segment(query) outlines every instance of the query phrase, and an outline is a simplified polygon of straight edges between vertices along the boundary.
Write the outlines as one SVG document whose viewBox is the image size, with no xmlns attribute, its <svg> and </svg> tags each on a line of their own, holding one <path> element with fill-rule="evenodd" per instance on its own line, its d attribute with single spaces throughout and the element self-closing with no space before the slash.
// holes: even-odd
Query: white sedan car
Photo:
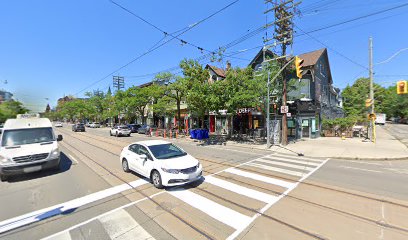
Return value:
<svg viewBox="0 0 408 240">
<path fill-rule="evenodd" d="M 62 122 L 55 122 L 54 126 L 57 127 L 63 127 Z"/>
<path fill-rule="evenodd" d="M 131 130 L 126 126 L 116 126 L 110 129 L 110 136 L 117 136 L 115 137 L 122 136 L 130 136 L 131 134 Z"/>
<path fill-rule="evenodd" d="M 172 143 L 160 140 L 151 140 L 149 141 L 142 141 L 133 143 L 123 148 L 120 157 L 120 161 L 125 172 L 134 171 L 150 179 L 156 188 L 163 188 L 163 186 L 171 186 L 180 185 L 193 182 L 201 179 L 202 173 L 202 166 L 199 161 Z"/>
</svg>

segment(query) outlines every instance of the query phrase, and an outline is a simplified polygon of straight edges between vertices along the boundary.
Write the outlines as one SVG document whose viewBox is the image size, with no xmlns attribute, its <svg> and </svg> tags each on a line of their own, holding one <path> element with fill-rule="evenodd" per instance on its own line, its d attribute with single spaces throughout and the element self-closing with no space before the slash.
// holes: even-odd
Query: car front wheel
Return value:
<svg viewBox="0 0 408 240">
<path fill-rule="evenodd" d="M 7 177 L 4 175 L 0 175 L 0 181 L 3 182 L 7 180 Z"/>
<path fill-rule="evenodd" d="M 127 160 L 125 159 L 123 159 L 122 163 L 122 167 L 124 172 L 129 172 L 130 171 Z"/>
<path fill-rule="evenodd" d="M 151 180 L 153 184 L 156 188 L 161 189 L 163 188 L 162 181 L 160 174 L 157 170 L 154 170 L 151 175 Z"/>
</svg>

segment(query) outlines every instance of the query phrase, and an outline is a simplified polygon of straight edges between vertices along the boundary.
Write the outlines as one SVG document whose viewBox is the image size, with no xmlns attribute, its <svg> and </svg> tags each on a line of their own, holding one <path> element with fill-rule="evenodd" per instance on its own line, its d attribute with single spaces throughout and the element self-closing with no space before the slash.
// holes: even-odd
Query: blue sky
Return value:
<svg viewBox="0 0 408 240">
<path fill-rule="evenodd" d="M 33 1 L 32 0 L 0 1 L 0 89 L 5 89 L 15 94 L 15 98 L 25 103 L 27 107 L 35 111 L 43 111 L 47 103 L 55 107 L 57 98 L 71 94 L 80 97 L 87 91 L 98 89 L 106 91 L 112 80 L 112 72 L 146 51 L 163 38 L 165 35 L 107 0 Z M 294 38 L 293 53 L 297 54 L 328 47 L 329 58 L 333 79 L 336 86 L 343 88 L 348 84 L 352 84 L 357 77 L 368 76 L 368 71 L 362 66 L 368 66 L 368 38 L 372 35 L 374 42 L 374 62 L 382 62 L 401 49 L 408 48 L 408 28 L 405 22 L 408 15 L 408 6 L 311 33 L 312 39 L 309 35 L 298 36 Z M 179 37 L 192 44 L 210 50 L 214 50 L 264 25 L 266 20 L 264 12 L 267 7 L 262 0 L 241 0 L 228 8 L 191 29 Z M 170 33 L 189 27 L 235 0 L 181 1 L 145 1 L 115 0 L 120 4 L 162 29 Z M 364 1 L 342 0 L 305 0 L 298 6 L 302 14 L 294 21 L 299 28 L 307 32 L 404 4 L 408 1 L 388 0 L 368 0 Z M 125 77 L 126 86 L 137 85 L 150 81 L 152 77 L 134 77 L 156 72 L 176 66 L 183 58 L 196 58 L 202 55 L 198 49 L 189 45 L 182 45 L 180 41 L 175 39 L 115 73 Z M 375 66 L 375 82 L 388 86 L 400 79 L 408 77 L 407 63 L 408 51 L 403 51 L 387 63 Z M 264 31 L 226 50 L 226 54 L 243 51 L 230 60 L 233 66 L 246 66 L 260 49 L 254 47 L 263 45 Z M 212 64 L 222 66 L 225 62 Z M 81 92 L 85 87 L 98 82 Z M 268 31 L 270 37 L 272 33 L 271 27 Z M 298 29 L 296 35 L 303 33 Z M 273 15 L 268 15 L 270 22 Z M 201 62 L 206 64 L 209 60 Z"/>
</svg>

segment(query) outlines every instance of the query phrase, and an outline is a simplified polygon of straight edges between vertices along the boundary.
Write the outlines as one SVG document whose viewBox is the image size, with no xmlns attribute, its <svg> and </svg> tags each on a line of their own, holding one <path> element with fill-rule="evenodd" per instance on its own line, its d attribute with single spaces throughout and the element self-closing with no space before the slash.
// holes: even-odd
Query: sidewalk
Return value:
<svg viewBox="0 0 408 240">
<path fill-rule="evenodd" d="M 398 140 L 392 136 L 382 127 L 378 125 L 377 130 L 377 138 L 376 143 L 366 142 L 361 138 L 347 138 L 345 141 L 338 137 L 322 137 L 315 139 L 302 140 L 294 143 L 291 143 L 284 148 L 277 146 L 272 146 L 269 150 L 281 153 L 291 154 L 291 150 L 297 153 L 303 153 L 305 156 L 323 158 L 357 159 L 372 160 L 400 160 L 404 159 L 408 160 L 408 148 Z M 253 145 L 236 143 L 232 141 L 228 141 L 226 145 L 229 146 L 236 146 L 255 149 L 266 149 L 266 144 L 258 145 Z"/>
</svg>

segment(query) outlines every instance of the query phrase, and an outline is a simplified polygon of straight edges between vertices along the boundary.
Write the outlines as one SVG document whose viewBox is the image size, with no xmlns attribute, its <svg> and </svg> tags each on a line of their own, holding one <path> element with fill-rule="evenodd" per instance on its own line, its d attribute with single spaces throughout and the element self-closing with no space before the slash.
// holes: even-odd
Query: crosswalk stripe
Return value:
<svg viewBox="0 0 408 240">
<path fill-rule="evenodd" d="M 273 178 L 264 176 L 257 174 L 232 168 L 230 169 L 226 169 L 225 172 L 231 173 L 237 175 L 253 179 L 259 181 L 265 182 L 271 184 L 277 185 L 288 189 L 294 186 L 294 183 L 292 183 L 278 179 Z"/>
<path fill-rule="evenodd" d="M 234 228 L 235 229 L 239 229 L 247 225 L 251 218 L 233 210 L 219 204 L 199 195 L 188 190 L 176 189 L 178 190 L 168 191 L 171 195 L 179 199 L 197 209 L 207 214 L 213 218 L 221 222 Z"/>
<path fill-rule="evenodd" d="M 285 158 L 289 158 L 301 160 L 306 161 L 311 161 L 319 163 L 322 163 L 326 160 L 321 159 L 317 159 L 301 156 L 295 156 L 285 155 L 277 153 L 273 155 L 270 156 L 277 156 Z"/>
<path fill-rule="evenodd" d="M 266 159 L 277 160 L 282 161 L 295 163 L 307 165 L 314 166 L 318 166 L 321 164 L 317 163 L 311 162 L 299 160 L 293 160 L 288 158 L 284 158 L 271 156 L 265 156 L 267 157 L 262 157 L 262 159 Z"/>
<path fill-rule="evenodd" d="M 261 162 L 275 165 L 287 167 L 293 168 L 295 169 L 306 170 L 310 171 L 314 169 L 313 167 L 309 167 L 303 166 L 287 163 L 280 162 L 275 160 L 275 161 L 260 159 L 258 159 L 254 162 Z"/>
<path fill-rule="evenodd" d="M 299 176 L 299 177 L 304 175 L 306 173 L 298 172 L 294 171 L 280 168 L 268 166 L 262 165 L 260 164 L 250 163 L 245 165 L 250 166 L 251 166 L 263 169 L 272 171 L 279 172 L 295 176 Z"/>
<path fill-rule="evenodd" d="M 272 201 L 278 197 L 272 195 L 261 192 L 245 187 L 236 184 L 211 176 L 207 176 L 204 181 L 230 191 L 246 196 L 250 198 L 258 200 L 263 202 L 268 203 Z"/>
<path fill-rule="evenodd" d="M 121 209 L 108 215 L 102 217 L 98 219 L 103 225 L 105 230 L 108 234 L 111 239 L 131 240 L 132 239 L 153 239 L 153 237 L 139 225 L 129 213 L 125 209 Z"/>
</svg>

